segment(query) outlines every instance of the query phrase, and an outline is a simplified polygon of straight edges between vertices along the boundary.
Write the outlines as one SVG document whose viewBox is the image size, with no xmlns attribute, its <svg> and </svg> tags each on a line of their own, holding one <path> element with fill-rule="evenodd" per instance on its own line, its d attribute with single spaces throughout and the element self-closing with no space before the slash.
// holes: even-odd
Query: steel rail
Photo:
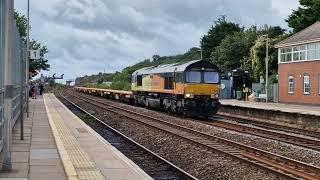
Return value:
<svg viewBox="0 0 320 180">
<path fill-rule="evenodd" d="M 264 169 L 268 171 L 288 178 L 297 179 L 301 178 L 308 179 L 315 179 L 320 178 L 320 171 L 319 167 L 314 166 L 292 159 L 262 150 L 249 146 L 225 139 L 205 133 L 185 127 L 146 115 L 122 108 L 117 106 L 111 105 L 101 101 L 83 96 L 79 94 L 68 94 L 75 97 L 81 100 L 104 109 L 114 113 L 119 114 L 128 118 L 163 131 L 165 131 L 202 146 L 207 148 L 227 155 L 249 163 Z M 144 121 L 140 118 L 133 118 L 132 114 L 149 119 L 148 123 Z M 163 125 L 167 125 L 169 127 L 161 127 L 151 123 L 157 122 Z M 120 113 L 115 110 L 116 109 L 131 114 L 131 115 Z M 184 132 L 177 132 L 177 128 L 183 131 Z M 174 130 L 170 129 L 171 128 L 175 128 Z"/>
<path fill-rule="evenodd" d="M 256 118 L 252 117 L 248 117 L 239 115 L 233 115 L 226 113 L 217 113 L 217 115 L 219 115 L 225 118 L 226 119 L 233 120 L 237 122 L 248 124 L 252 124 L 252 125 L 260 127 L 265 128 L 271 129 L 279 131 L 286 131 L 284 132 L 299 134 L 311 137 L 318 138 L 320 137 L 320 132 L 318 131 L 309 130 L 300 128 L 285 126 L 283 125 L 266 122 L 262 122 L 263 119 Z"/>
<path fill-rule="evenodd" d="M 298 136 L 281 132 L 277 132 L 273 130 L 263 129 L 259 127 L 256 127 L 239 124 L 224 121 L 215 119 L 214 122 L 199 122 L 209 125 L 234 131 L 253 135 L 261 137 L 280 141 L 299 146 L 315 150 L 320 151 L 320 140 L 313 139 L 305 137 Z"/>
<path fill-rule="evenodd" d="M 303 132 L 302 134 L 306 134 L 308 132 L 309 134 L 314 131 L 302 131 L 302 129 L 292 129 L 288 132 L 280 132 L 279 133 L 280 129 L 272 129 L 274 130 L 263 129 L 261 128 L 266 128 L 266 126 L 262 127 L 250 127 L 245 125 L 239 124 L 218 120 L 219 119 L 210 118 L 210 120 L 214 119 L 216 121 L 214 122 L 209 122 L 197 121 L 197 122 L 205 124 L 222 128 L 239 132 L 253 135 L 273 140 L 276 140 L 295 145 L 302 147 L 320 151 L 320 140 L 312 139 L 307 137 L 303 137 L 292 134 L 287 134 L 290 133 L 294 133 L 293 130 L 296 133 Z M 315 138 L 319 138 L 320 136 L 316 136 L 316 134 L 313 134 L 315 135 L 309 137 Z M 189 120 L 194 121 L 196 120 L 188 117 Z M 236 119 L 236 121 L 239 120 L 245 121 L 245 119 Z M 304 135 L 307 136 L 309 135 Z"/>
<path fill-rule="evenodd" d="M 91 117 L 101 124 L 109 129 L 113 132 L 127 140 L 133 144 L 147 152 L 166 164 L 167 164 L 172 168 L 184 175 L 188 178 L 192 180 L 198 180 L 198 179 L 182 169 L 175 165 L 169 161 L 162 157 L 150 150 L 140 144 L 127 136 L 116 129 L 112 127 L 105 122 L 96 117 L 90 113 L 73 102 L 59 92 L 59 94 L 60 96 L 71 104 L 78 109 Z"/>
</svg>

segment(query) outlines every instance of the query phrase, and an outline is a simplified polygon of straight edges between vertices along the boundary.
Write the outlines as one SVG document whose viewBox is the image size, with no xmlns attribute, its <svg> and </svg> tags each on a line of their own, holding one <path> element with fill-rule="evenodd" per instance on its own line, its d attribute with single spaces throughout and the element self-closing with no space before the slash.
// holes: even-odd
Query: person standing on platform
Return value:
<svg viewBox="0 0 320 180">
<path fill-rule="evenodd" d="M 36 86 L 34 85 L 32 85 L 30 90 L 32 99 L 36 99 Z"/>
<path fill-rule="evenodd" d="M 44 89 L 43 84 L 40 84 L 39 87 L 40 95 L 42 95 L 44 91 Z"/>
</svg>

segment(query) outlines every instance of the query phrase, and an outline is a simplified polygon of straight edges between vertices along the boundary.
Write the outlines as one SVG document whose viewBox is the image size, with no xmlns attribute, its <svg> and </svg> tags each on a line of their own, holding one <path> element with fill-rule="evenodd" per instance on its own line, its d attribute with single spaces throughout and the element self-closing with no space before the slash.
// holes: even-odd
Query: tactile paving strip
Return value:
<svg viewBox="0 0 320 180">
<path fill-rule="evenodd" d="M 99 180 L 104 178 L 100 171 L 95 168 L 95 164 L 91 161 L 87 154 L 83 151 L 75 137 L 72 134 L 68 128 L 63 122 L 63 118 L 61 116 L 53 106 L 48 107 L 48 103 L 52 102 L 50 101 L 50 95 L 45 95 L 44 100 L 45 104 L 48 114 L 50 125 L 54 133 L 53 133 L 57 144 L 62 161 L 69 179 L 74 179 Z M 76 175 L 75 174 L 72 169 L 75 169 Z M 66 171 L 70 171 L 69 173 Z"/>
</svg>

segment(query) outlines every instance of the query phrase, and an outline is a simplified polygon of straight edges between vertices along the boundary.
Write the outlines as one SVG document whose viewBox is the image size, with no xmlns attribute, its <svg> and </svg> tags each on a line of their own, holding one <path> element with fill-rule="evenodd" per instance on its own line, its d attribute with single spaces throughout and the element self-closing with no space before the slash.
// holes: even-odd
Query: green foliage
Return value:
<svg viewBox="0 0 320 180">
<path fill-rule="evenodd" d="M 265 70 L 266 66 L 265 65 L 266 53 L 266 49 L 267 37 L 265 36 L 260 36 L 255 43 L 255 45 L 251 48 L 250 55 L 251 65 L 252 69 L 251 74 L 252 79 L 256 82 L 258 82 L 261 76 L 265 77 Z M 269 75 L 273 76 L 277 74 L 278 68 L 278 52 L 276 48 L 273 46 L 279 41 L 278 39 L 268 38 L 269 50 L 269 59 L 268 63 L 269 69 Z"/>
<path fill-rule="evenodd" d="M 152 61 L 157 61 L 162 57 L 159 55 L 153 55 L 152 59 L 154 60 Z"/>
<path fill-rule="evenodd" d="M 50 80 L 48 84 L 49 84 L 49 87 L 54 87 L 56 84 L 54 80 Z"/>
<path fill-rule="evenodd" d="M 38 60 L 33 60 L 29 59 L 30 63 L 30 65 L 29 72 L 31 73 L 31 77 L 33 77 L 37 75 L 41 70 L 49 70 L 50 66 L 47 59 L 45 59 L 45 56 L 48 52 L 48 48 L 35 40 L 32 40 L 30 43 L 30 49 L 35 50 L 40 49 L 40 54 L 41 58 Z M 25 41 L 27 34 L 27 19 L 26 17 L 15 10 L 14 13 L 14 19 L 16 20 L 16 24 L 18 28 L 21 38 L 23 38 Z"/>
<path fill-rule="evenodd" d="M 27 17 L 26 19 L 25 15 L 22 14 L 15 10 L 14 13 L 14 18 L 16 21 L 16 22 L 18 29 L 19 32 L 21 37 L 24 39 L 26 39 L 27 33 Z"/>
<path fill-rule="evenodd" d="M 89 83 L 85 83 L 87 84 L 83 84 L 82 87 L 93 88 L 109 89 L 110 89 L 110 86 L 106 84 L 102 83 L 103 84 Z"/>
<path fill-rule="evenodd" d="M 134 72 L 133 69 L 130 69 L 126 68 L 120 73 L 121 72 L 116 72 L 114 75 L 111 86 L 110 85 L 111 89 L 126 90 L 130 90 L 131 88 L 131 74 Z"/>
<path fill-rule="evenodd" d="M 248 29 L 244 31 L 234 33 L 225 37 L 219 45 L 214 50 L 211 55 L 211 59 L 213 63 L 217 64 L 221 72 L 226 74 L 227 73 L 234 69 L 239 69 L 257 73 L 258 70 L 260 75 L 261 68 L 255 66 L 258 65 L 255 61 L 260 61 L 261 58 L 265 57 L 265 43 L 260 43 L 260 41 L 255 42 L 260 37 L 266 34 L 268 34 L 270 38 L 274 38 L 274 42 L 286 31 L 278 26 L 273 27 L 265 26 L 259 29 L 255 26 L 253 26 Z M 272 54 L 272 61 L 277 60 L 277 56 L 276 49 L 272 46 L 270 50 Z M 272 62 L 272 70 L 276 69 L 277 65 Z M 251 51 L 252 47 L 256 44 L 256 50 L 252 53 Z M 259 47 L 263 45 L 264 47 Z"/>
<path fill-rule="evenodd" d="M 289 27 L 293 28 L 293 31 L 296 32 L 300 31 L 311 25 L 317 21 L 319 21 L 320 19 L 320 0 L 301 0 L 299 1 L 301 6 L 296 10 L 295 9 L 291 15 L 290 15 L 286 21 L 287 21 Z"/>
<path fill-rule="evenodd" d="M 271 26 L 265 25 L 264 27 L 260 28 L 257 32 L 258 35 L 262 35 L 269 34 L 267 35 L 271 38 L 276 38 L 282 35 L 287 31 L 279 26 Z"/>
<path fill-rule="evenodd" d="M 53 93 L 57 92 L 66 88 L 66 86 L 62 84 L 56 83 L 54 83 L 54 80 L 53 82 L 49 82 L 49 84 L 44 86 L 44 89 L 45 93 Z"/>
<path fill-rule="evenodd" d="M 277 74 L 272 74 L 269 78 L 269 84 L 271 84 L 278 83 Z"/>
<path fill-rule="evenodd" d="M 103 83 L 103 79 L 101 77 L 99 80 L 98 78 L 97 84 L 102 84 Z"/>
<path fill-rule="evenodd" d="M 234 69 L 241 67 L 242 63 L 246 61 L 247 57 L 249 57 L 250 49 L 251 47 L 254 43 L 257 36 L 255 30 L 249 29 L 248 31 L 244 32 L 238 32 L 231 35 L 229 35 L 224 39 L 222 41 L 219 46 L 216 47 L 214 52 L 211 54 L 211 58 L 214 64 L 215 64 L 219 67 L 221 72 L 223 73 L 227 73 Z"/>
<path fill-rule="evenodd" d="M 226 36 L 231 35 L 236 32 L 240 32 L 244 29 L 239 27 L 239 25 L 232 22 L 227 22 L 225 16 L 221 16 L 216 22 L 215 20 L 215 25 L 211 27 L 207 34 L 206 34 L 202 37 L 200 42 L 201 44 L 201 48 L 203 52 L 203 59 L 207 59 L 210 58 L 211 54 L 215 49 L 221 42 Z"/>
</svg>

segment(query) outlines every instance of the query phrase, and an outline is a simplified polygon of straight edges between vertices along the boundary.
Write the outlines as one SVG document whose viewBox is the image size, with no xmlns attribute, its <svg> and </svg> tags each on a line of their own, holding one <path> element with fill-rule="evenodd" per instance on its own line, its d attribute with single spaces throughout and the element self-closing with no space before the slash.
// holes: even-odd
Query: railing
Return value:
<svg viewBox="0 0 320 180">
<path fill-rule="evenodd" d="M 11 133 L 6 133 L 8 132 L 4 125 L 5 125 L 7 121 L 10 121 L 11 129 L 15 125 L 20 116 L 23 111 L 22 108 L 26 103 L 26 45 L 25 41 L 21 38 L 17 27 L 15 22 L 6 23 L 5 17 L 6 18 L 8 14 L 12 15 L 11 20 L 13 20 L 13 7 L 8 11 L 6 4 L 10 1 L 1 0 L 0 3 L 0 152 L 4 153 L 3 152 L 6 146 L 4 146 L 6 139 L 11 138 Z M 10 83 L 13 87 L 8 91 L 6 93 L 5 78 L 10 76 L 11 74 Z M 9 101 L 13 103 L 11 107 L 5 105 L 5 101 L 7 97 L 11 97 Z M 8 24 L 13 26 L 10 30 L 11 33 L 7 33 L 5 28 Z M 11 37 L 10 43 L 5 44 L 5 37 Z M 8 62 L 11 64 L 11 68 L 5 70 L 5 66 L 8 67 L 5 62 Z M 13 116 L 6 116 L 12 118 L 8 119 L 4 117 L 5 113 L 11 114 Z M 4 53 L 10 54 L 9 58 L 6 61 Z M 10 96 L 6 96 L 9 92 Z M 10 146 L 10 142 L 6 144 Z M 4 74 L 7 72 L 9 74 Z M 8 158 L 11 159 L 11 156 Z"/>
</svg>

